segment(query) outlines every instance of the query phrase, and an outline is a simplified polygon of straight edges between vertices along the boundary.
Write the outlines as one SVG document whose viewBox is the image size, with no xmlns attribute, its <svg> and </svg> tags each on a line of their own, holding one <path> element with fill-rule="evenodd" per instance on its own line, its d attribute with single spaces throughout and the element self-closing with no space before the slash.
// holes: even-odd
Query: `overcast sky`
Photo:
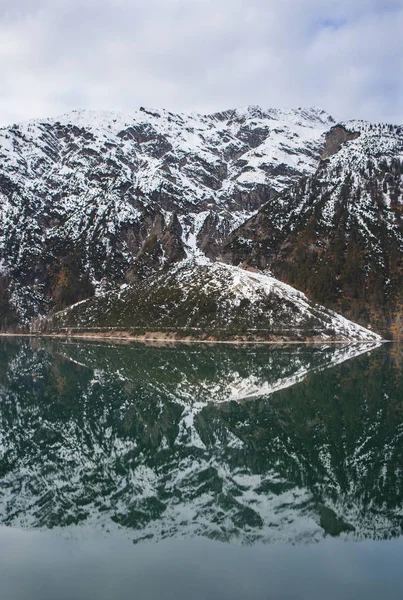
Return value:
<svg viewBox="0 0 403 600">
<path fill-rule="evenodd" d="M 36 117 L 53 116 L 78 108 L 130 111 L 139 107 L 164 107 L 174 111 L 210 111 L 252 104 L 268 107 L 321 106 L 338 119 L 356 118 L 403 123 L 403 0 L 0 0 L 0 125 Z"/>
</svg>

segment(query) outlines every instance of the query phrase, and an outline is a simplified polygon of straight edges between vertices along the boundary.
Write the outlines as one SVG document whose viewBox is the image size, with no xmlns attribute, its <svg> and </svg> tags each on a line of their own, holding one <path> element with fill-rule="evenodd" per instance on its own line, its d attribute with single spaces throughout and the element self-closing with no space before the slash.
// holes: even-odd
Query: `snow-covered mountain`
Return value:
<svg viewBox="0 0 403 600">
<path fill-rule="evenodd" d="M 374 125 L 359 121 L 338 124 L 321 109 L 265 110 L 255 106 L 208 115 L 174 114 L 164 110 L 141 109 L 130 114 L 74 112 L 54 120 L 36 121 L 0 129 L 0 327 L 27 327 L 32 317 L 61 309 L 92 296 L 157 277 L 160 270 L 168 271 L 172 265 L 185 260 L 220 260 L 237 266 L 270 267 L 273 275 L 307 293 L 314 300 L 328 305 L 362 324 L 386 330 L 403 320 L 403 279 L 402 186 L 403 128 L 391 125 Z"/>
<path fill-rule="evenodd" d="M 275 275 L 309 294 L 311 298 L 331 306 L 352 318 L 379 328 L 394 327 L 400 321 L 403 296 L 403 127 L 383 124 L 375 125 L 360 121 L 353 121 L 332 127 L 326 137 L 326 145 L 321 162 L 314 174 L 302 178 L 295 184 L 266 203 L 259 212 L 232 234 L 222 253 L 222 258 L 232 263 L 272 269 Z"/>
<path fill-rule="evenodd" d="M 57 528 L 63 535 L 85 535 L 90 529 L 107 534 L 117 528 L 136 541 L 198 535 L 239 543 L 286 541 L 295 543 L 319 541 L 326 535 L 343 535 L 353 539 L 380 539 L 401 534 L 403 481 L 401 470 L 403 429 L 401 415 L 403 381 L 400 366 L 384 347 L 366 355 L 372 346 L 330 345 L 323 347 L 186 347 L 115 346 L 97 343 L 74 344 L 57 341 L 19 340 L 0 344 L 0 470 L 0 522 L 21 527 Z"/>
<path fill-rule="evenodd" d="M 264 111 L 257 106 L 209 115 L 190 115 L 142 109 L 127 115 L 78 111 L 53 120 L 36 121 L 4 128 L 0 132 L 0 291 L 2 298 L 0 313 L 4 326 L 19 322 L 27 323 L 31 316 L 55 306 L 60 308 L 89 296 L 95 291 L 127 282 L 152 268 L 185 258 L 198 249 L 211 258 L 215 258 L 228 234 L 277 192 L 286 188 L 303 174 L 314 172 L 324 145 L 324 134 L 333 123 L 332 118 L 320 109 L 270 110 Z"/>
</svg>

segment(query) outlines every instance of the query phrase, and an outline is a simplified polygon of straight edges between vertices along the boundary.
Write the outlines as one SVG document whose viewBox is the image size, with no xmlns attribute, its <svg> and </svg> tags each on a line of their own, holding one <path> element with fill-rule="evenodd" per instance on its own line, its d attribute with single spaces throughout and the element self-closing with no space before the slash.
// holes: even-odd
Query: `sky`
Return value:
<svg viewBox="0 0 403 600">
<path fill-rule="evenodd" d="M 403 124 L 403 0 L 0 0 L 0 126 L 33 118 L 53 117 L 75 109 L 130 111 L 142 106 L 180 111 L 205 113 L 252 104 L 265 108 L 318 106 L 328 111 L 337 120 L 356 118 Z"/>
</svg>

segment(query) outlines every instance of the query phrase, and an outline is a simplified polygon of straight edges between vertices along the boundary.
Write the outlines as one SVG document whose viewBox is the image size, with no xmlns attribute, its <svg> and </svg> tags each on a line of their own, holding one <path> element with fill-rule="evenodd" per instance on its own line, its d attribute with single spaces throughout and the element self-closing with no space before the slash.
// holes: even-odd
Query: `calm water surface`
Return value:
<svg viewBox="0 0 403 600">
<path fill-rule="evenodd" d="M 183 345 L 154 347 L 147 346 L 0 338 L 0 599 L 36 599 L 210 598 L 349 599 L 403 599 L 403 348 L 397 346 L 224 346 Z"/>
</svg>

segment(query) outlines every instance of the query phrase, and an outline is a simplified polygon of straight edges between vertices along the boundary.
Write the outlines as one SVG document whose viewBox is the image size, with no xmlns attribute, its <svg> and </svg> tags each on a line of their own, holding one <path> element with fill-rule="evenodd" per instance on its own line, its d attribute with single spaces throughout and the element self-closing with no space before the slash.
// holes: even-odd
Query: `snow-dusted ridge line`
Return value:
<svg viewBox="0 0 403 600">
<path fill-rule="evenodd" d="M 258 105 L 245 105 L 240 107 L 209 113 L 205 113 L 194 111 L 183 111 L 177 112 L 162 108 L 141 107 L 131 111 L 76 109 L 51 117 L 28 119 L 15 124 L 21 126 L 36 124 L 59 122 L 65 124 L 74 124 L 78 126 L 110 126 L 117 130 L 124 125 L 143 119 L 152 121 L 178 117 L 184 121 L 193 121 L 214 120 L 220 122 L 226 122 L 238 119 L 253 119 L 258 120 L 267 119 L 288 121 L 298 123 L 310 123 L 313 128 L 318 122 L 324 125 L 335 124 L 334 118 L 321 107 L 279 108 L 263 108 Z M 0 127 L 0 129 L 7 129 L 13 125 Z"/>
</svg>

